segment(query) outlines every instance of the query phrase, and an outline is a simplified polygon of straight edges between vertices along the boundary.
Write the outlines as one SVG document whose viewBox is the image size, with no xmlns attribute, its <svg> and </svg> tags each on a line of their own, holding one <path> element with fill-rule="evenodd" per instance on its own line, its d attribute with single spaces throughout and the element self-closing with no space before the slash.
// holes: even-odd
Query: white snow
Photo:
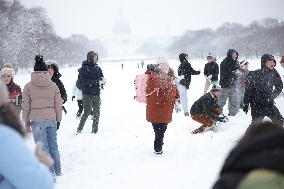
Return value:
<svg viewBox="0 0 284 189">
<path fill-rule="evenodd" d="M 133 82 L 136 74 L 142 73 L 146 70 L 137 69 L 137 62 L 124 63 L 124 68 L 122 72 L 120 63 L 100 63 L 107 81 L 101 96 L 102 100 L 100 121 L 98 135 L 91 134 L 91 119 L 87 120 L 83 132 L 79 135 L 75 136 L 76 129 L 79 123 L 75 115 L 77 111 L 77 101 L 71 101 L 71 92 L 73 85 L 77 78 L 77 71 L 79 67 L 62 69 L 62 80 L 68 93 L 68 100 L 65 106 L 68 112 L 63 118 L 58 135 L 58 142 L 60 150 L 63 176 L 57 178 L 56 189 L 91 189 L 95 188 L 104 189 L 125 189 L 129 188 L 142 189 L 190 189 L 207 189 L 211 188 L 217 177 L 224 160 L 230 150 L 242 136 L 251 120 L 250 115 L 246 115 L 241 110 L 236 117 L 230 118 L 230 122 L 220 127 L 202 134 L 192 135 L 191 131 L 200 125 L 188 117 L 184 117 L 182 112 L 178 114 L 173 113 L 173 122 L 169 124 L 164 138 L 163 155 L 154 155 L 153 150 L 154 133 L 150 123 L 145 120 L 145 104 L 139 104 L 133 98 L 135 94 Z M 188 92 L 190 105 L 202 95 L 205 80 L 203 75 L 192 76 L 192 82 Z M 22 86 L 30 80 L 30 74 L 16 75 L 16 82 Z M 201 60 L 191 60 L 193 67 L 197 70 L 203 68 L 205 62 Z M 284 115 L 284 98 L 277 100 L 277 105 Z M 250 60 L 251 69 L 258 69 L 260 60 Z M 171 60 L 171 65 L 176 71 L 179 64 L 177 60 Z M 278 65 L 277 69 L 283 75 L 284 70 Z"/>
</svg>

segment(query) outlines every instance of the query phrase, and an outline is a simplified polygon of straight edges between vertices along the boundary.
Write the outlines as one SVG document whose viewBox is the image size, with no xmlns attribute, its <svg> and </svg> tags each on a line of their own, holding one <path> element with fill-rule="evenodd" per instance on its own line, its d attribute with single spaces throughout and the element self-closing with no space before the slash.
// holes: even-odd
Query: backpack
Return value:
<svg viewBox="0 0 284 189">
<path fill-rule="evenodd" d="M 76 83 L 76 87 L 80 90 L 82 90 L 82 86 L 79 75 L 78 73 L 78 77 Z"/>
<path fill-rule="evenodd" d="M 135 86 L 136 96 L 133 98 L 137 101 L 141 103 L 146 103 L 147 99 L 146 97 L 147 97 L 146 91 L 147 85 L 148 75 L 146 74 L 139 74 L 141 75 L 137 75 L 134 81 Z"/>
</svg>

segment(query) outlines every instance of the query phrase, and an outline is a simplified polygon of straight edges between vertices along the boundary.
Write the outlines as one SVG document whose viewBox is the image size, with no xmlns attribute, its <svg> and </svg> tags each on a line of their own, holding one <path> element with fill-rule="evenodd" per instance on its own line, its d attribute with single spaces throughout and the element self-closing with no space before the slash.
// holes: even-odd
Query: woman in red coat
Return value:
<svg viewBox="0 0 284 189">
<path fill-rule="evenodd" d="M 146 91 L 147 95 L 146 116 L 147 121 L 152 123 L 155 134 L 154 149 L 157 155 L 163 153 L 162 149 L 164 134 L 167 128 L 167 124 L 172 121 L 172 115 L 175 102 L 179 98 L 179 94 L 176 86 L 173 81 L 174 79 L 173 74 L 170 70 L 168 63 L 164 58 L 160 58 L 157 65 L 158 69 L 152 70 L 147 70 L 146 74 L 149 74 Z"/>
</svg>

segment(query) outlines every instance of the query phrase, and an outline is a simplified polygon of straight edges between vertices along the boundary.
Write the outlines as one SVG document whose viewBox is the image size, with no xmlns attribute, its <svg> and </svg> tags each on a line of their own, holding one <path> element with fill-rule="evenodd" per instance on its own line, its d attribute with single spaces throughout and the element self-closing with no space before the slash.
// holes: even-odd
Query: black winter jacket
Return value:
<svg viewBox="0 0 284 189">
<path fill-rule="evenodd" d="M 183 75 L 184 77 L 185 78 L 180 80 L 180 84 L 184 86 L 188 89 L 189 89 L 189 86 L 191 82 L 191 75 L 199 75 L 200 73 L 200 71 L 196 71 L 192 68 L 190 63 L 188 61 L 184 60 L 184 61 L 180 63 L 178 70 L 178 75 L 181 76 Z"/>
<path fill-rule="evenodd" d="M 61 97 L 63 100 L 63 105 L 67 100 L 67 94 L 64 86 L 61 80 L 60 81 L 60 77 L 63 76 L 58 72 L 59 73 L 54 73 L 51 79 L 58 87 L 60 91 Z"/>
<path fill-rule="evenodd" d="M 253 107 L 271 107 L 274 105 L 274 101 L 276 97 L 280 94 L 283 88 L 283 83 L 279 74 L 276 69 L 270 70 L 264 67 L 261 68 L 261 69 L 254 71 L 249 74 L 249 79 L 247 84 L 244 98 L 244 103 L 246 104 L 250 104 L 252 108 Z"/>
<path fill-rule="evenodd" d="M 237 83 L 237 79 L 238 75 L 237 74 L 237 70 L 240 68 L 238 60 L 233 61 L 232 59 L 232 55 L 234 51 L 235 52 L 238 54 L 235 50 L 231 49 L 230 49 L 227 54 L 227 57 L 221 62 L 220 67 L 220 79 L 219 84 L 220 84 L 222 88 L 232 88 L 236 87 Z"/>
<path fill-rule="evenodd" d="M 96 64 L 93 64 L 87 61 L 82 62 L 82 66 L 79 70 L 79 79 L 81 84 L 82 92 L 82 93 L 86 95 L 90 95 L 99 96 L 100 94 L 100 80 L 102 80 L 104 76 L 102 71 L 100 67 Z"/>
<path fill-rule="evenodd" d="M 218 115 L 216 115 L 211 111 L 215 108 L 219 108 L 218 101 L 218 99 L 212 97 L 211 93 L 207 93 L 201 97 L 196 101 L 195 101 L 190 110 L 191 115 L 203 114 L 217 121 L 218 119 Z"/>
<path fill-rule="evenodd" d="M 210 75 L 212 75 L 211 81 L 218 81 L 219 69 L 219 65 L 217 63 L 213 62 L 211 63 L 209 63 L 205 64 L 204 70 L 204 74 L 207 78 Z"/>
</svg>

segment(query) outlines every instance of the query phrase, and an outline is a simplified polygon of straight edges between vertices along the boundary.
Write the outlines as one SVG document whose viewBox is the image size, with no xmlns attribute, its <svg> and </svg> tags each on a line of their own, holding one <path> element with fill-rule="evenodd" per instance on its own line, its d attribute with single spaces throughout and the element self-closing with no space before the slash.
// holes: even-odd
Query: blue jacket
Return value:
<svg viewBox="0 0 284 189">
<path fill-rule="evenodd" d="M 50 189 L 54 188 L 54 182 L 52 177 L 48 169 L 37 160 L 37 159 L 27 147 L 23 139 L 17 132 L 10 128 L 1 124 L 0 125 L 0 173 L 0 189 Z"/>
<path fill-rule="evenodd" d="M 100 81 L 104 76 L 101 69 L 97 64 L 93 64 L 87 61 L 82 62 L 82 66 L 79 70 L 79 77 L 82 90 L 82 93 L 85 95 L 90 95 L 99 96 L 100 94 Z"/>
</svg>

